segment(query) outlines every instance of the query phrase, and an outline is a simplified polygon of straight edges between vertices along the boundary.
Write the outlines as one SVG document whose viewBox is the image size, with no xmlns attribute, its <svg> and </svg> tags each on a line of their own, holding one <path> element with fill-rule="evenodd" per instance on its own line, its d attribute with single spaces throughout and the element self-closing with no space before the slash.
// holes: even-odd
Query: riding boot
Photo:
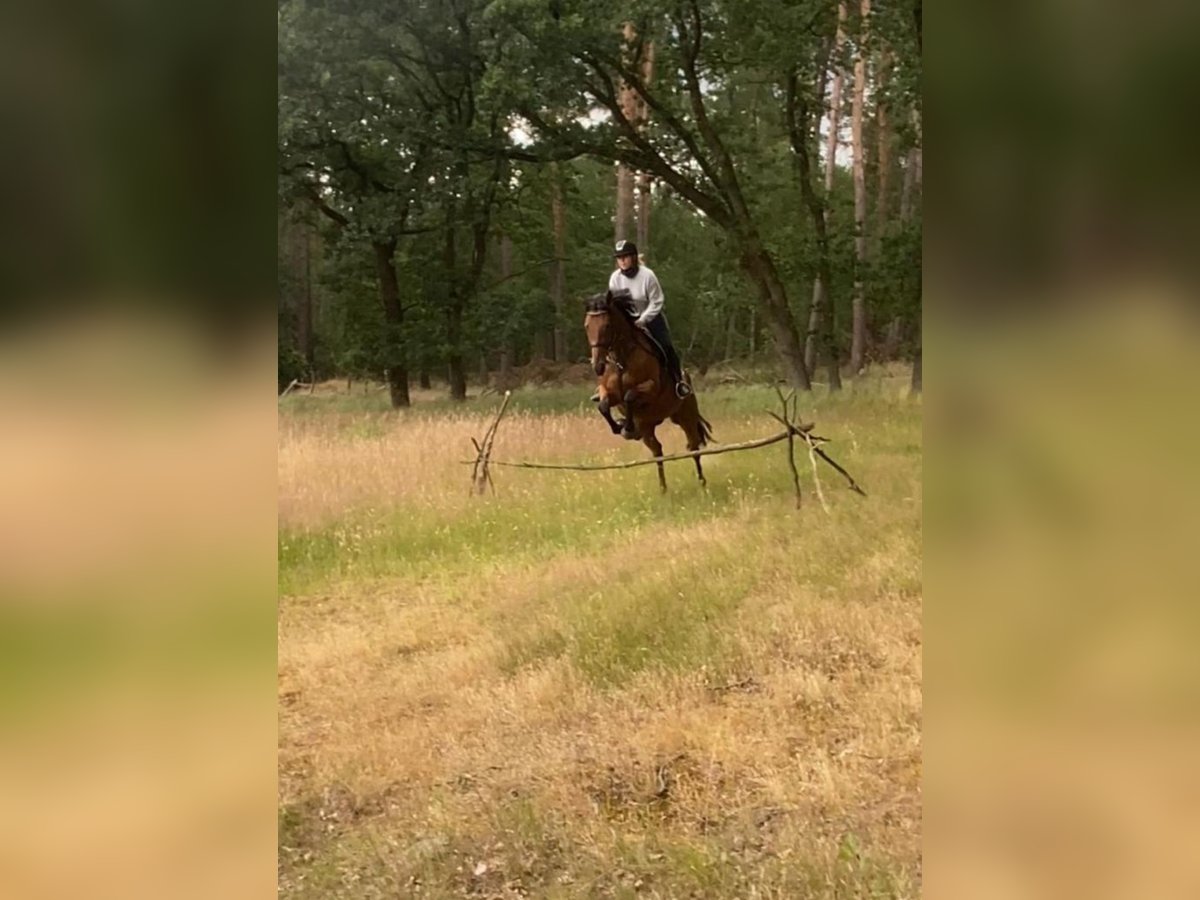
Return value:
<svg viewBox="0 0 1200 900">
<path fill-rule="evenodd" d="M 668 343 L 665 348 L 668 358 L 668 364 L 674 383 L 676 396 L 680 399 L 684 399 L 692 393 L 691 388 L 684 379 L 682 369 L 681 362 L 673 345 Z"/>
<path fill-rule="evenodd" d="M 692 392 L 690 387 L 683 379 L 680 361 L 669 332 L 669 328 L 664 316 L 661 315 L 650 321 L 648 328 L 649 332 L 662 347 L 666 356 L 668 371 L 674 382 L 676 396 L 681 399 L 685 398 Z"/>
</svg>

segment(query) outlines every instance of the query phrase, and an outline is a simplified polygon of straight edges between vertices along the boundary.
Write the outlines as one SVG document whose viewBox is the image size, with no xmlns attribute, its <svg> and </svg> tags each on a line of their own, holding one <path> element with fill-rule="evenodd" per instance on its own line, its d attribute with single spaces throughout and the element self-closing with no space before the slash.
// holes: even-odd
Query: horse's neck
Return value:
<svg viewBox="0 0 1200 900">
<path fill-rule="evenodd" d="M 617 332 L 617 339 L 614 343 L 614 352 L 623 362 L 627 361 L 638 349 L 647 350 L 640 339 L 639 330 L 623 312 L 615 309 L 614 313 Z"/>
</svg>

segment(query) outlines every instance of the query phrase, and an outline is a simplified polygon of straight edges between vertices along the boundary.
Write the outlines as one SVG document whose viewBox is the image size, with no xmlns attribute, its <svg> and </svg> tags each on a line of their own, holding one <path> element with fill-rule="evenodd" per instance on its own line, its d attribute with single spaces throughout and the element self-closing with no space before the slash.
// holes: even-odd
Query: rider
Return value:
<svg viewBox="0 0 1200 900">
<path fill-rule="evenodd" d="M 686 398 L 692 390 L 682 377 L 680 361 L 671 339 L 663 307 L 664 296 L 661 286 L 655 274 L 649 267 L 639 263 L 637 247 L 633 242 L 622 240 L 616 243 L 614 256 L 617 260 L 618 268 L 610 275 L 609 291 L 629 290 L 638 316 L 634 323 L 647 332 L 664 350 L 671 376 L 675 383 L 676 396 L 681 399 Z"/>
</svg>

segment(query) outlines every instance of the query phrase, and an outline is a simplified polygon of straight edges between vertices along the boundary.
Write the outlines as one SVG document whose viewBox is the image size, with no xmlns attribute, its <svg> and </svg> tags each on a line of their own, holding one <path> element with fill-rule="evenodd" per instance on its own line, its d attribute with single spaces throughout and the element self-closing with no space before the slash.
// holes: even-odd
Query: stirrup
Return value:
<svg viewBox="0 0 1200 900">
<path fill-rule="evenodd" d="M 692 388 L 685 381 L 681 380 L 676 383 L 675 392 L 678 399 L 685 399 L 692 394 Z"/>
</svg>

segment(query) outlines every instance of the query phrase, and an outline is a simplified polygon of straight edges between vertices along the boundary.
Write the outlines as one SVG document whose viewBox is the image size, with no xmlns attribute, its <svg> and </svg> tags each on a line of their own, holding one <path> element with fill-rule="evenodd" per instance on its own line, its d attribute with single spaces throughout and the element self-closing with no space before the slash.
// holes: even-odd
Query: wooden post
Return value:
<svg viewBox="0 0 1200 900">
<path fill-rule="evenodd" d="M 788 463 L 791 471 L 796 499 L 796 508 L 800 509 L 802 505 L 802 497 L 798 473 L 794 458 L 794 434 L 795 428 L 789 413 L 788 405 L 795 395 L 794 388 L 785 399 L 780 389 L 776 385 L 775 390 L 780 400 L 782 408 L 782 418 L 777 416 L 784 425 L 787 433 L 788 453 Z"/>
<path fill-rule="evenodd" d="M 494 493 L 494 487 L 489 470 L 490 456 L 498 426 L 511 397 L 511 390 L 506 390 L 504 398 L 494 420 L 481 441 L 471 440 L 478 451 L 472 475 L 472 491 L 482 495 L 490 484 Z"/>
</svg>

